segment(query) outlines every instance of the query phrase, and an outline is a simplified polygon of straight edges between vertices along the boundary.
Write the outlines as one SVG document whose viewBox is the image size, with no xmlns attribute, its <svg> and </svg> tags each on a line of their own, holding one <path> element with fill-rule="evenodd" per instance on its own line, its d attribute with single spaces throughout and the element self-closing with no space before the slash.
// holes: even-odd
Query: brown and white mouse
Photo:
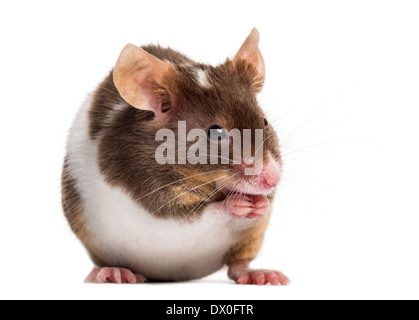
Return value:
<svg viewBox="0 0 419 320">
<path fill-rule="evenodd" d="M 216 67 L 196 62 L 173 50 L 151 45 L 142 47 L 127 45 L 123 50 L 114 69 L 84 104 L 77 116 L 69 136 L 62 181 L 63 208 L 71 228 L 87 249 L 95 265 L 87 282 L 142 283 L 147 281 L 181 281 L 201 278 L 216 272 L 227 264 L 229 277 L 239 284 L 288 284 L 288 278 L 278 271 L 250 269 L 249 264 L 257 255 L 261 247 L 270 216 L 276 188 L 281 176 L 281 157 L 277 135 L 258 104 L 256 96 L 261 91 L 265 76 L 265 65 L 259 49 L 259 32 L 254 28 L 235 57 Z M 180 133 L 179 123 L 185 123 L 186 133 L 197 128 L 206 133 L 213 129 L 222 134 L 235 129 L 242 131 L 246 129 L 262 131 L 264 139 L 261 162 L 252 162 L 242 158 L 240 163 L 225 162 L 216 164 L 180 162 L 159 164 L 156 160 L 157 149 L 163 144 L 155 137 L 161 129 L 171 130 L 176 138 Z M 252 165 L 261 167 L 256 175 L 244 175 L 245 169 Z M 229 137 L 212 140 L 210 132 L 206 143 L 230 143 Z M 252 156 L 256 154 L 257 144 L 251 146 Z M 188 149 L 195 141 L 186 141 Z M 173 154 L 181 150 L 177 143 Z"/>
</svg>

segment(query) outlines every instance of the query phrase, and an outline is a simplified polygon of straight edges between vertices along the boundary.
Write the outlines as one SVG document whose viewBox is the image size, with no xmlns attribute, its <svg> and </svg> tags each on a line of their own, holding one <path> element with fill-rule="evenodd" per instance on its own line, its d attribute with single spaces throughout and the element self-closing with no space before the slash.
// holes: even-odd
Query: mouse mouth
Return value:
<svg viewBox="0 0 419 320">
<path fill-rule="evenodd" d="M 266 196 L 271 193 L 274 189 L 257 190 L 256 188 L 238 188 L 240 187 L 235 188 L 231 188 L 225 187 L 221 192 L 226 196 L 232 197 L 230 196 L 238 195 L 248 197 L 250 198 L 261 195 Z"/>
<path fill-rule="evenodd" d="M 258 176 L 253 176 L 249 177 L 243 176 L 237 179 L 231 179 L 216 182 L 216 186 L 224 195 L 229 197 L 233 195 L 247 196 L 249 197 L 262 196 L 267 196 L 273 192 L 278 185 L 275 178 L 275 182 L 271 184 L 269 172 Z"/>
</svg>

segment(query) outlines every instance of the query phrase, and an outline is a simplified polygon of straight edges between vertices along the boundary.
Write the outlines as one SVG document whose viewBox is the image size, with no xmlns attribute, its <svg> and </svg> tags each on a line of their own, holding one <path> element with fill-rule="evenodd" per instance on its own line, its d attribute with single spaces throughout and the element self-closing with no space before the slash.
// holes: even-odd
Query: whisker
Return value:
<svg viewBox="0 0 419 320">
<path fill-rule="evenodd" d="M 226 197 L 226 199 L 230 197 L 232 194 L 236 194 L 237 192 L 237 188 L 240 183 L 242 183 L 243 179 L 239 179 L 234 185 L 229 192 Z M 225 203 L 225 204 L 227 208 L 227 203 Z"/>
<path fill-rule="evenodd" d="M 318 154 L 319 155 L 314 155 L 300 156 L 296 155 L 289 157 L 291 156 L 287 156 L 282 159 L 283 161 L 283 165 L 289 167 L 290 167 L 289 165 L 291 161 L 293 162 L 297 162 L 303 160 L 321 159 L 325 159 L 330 158 L 330 155 L 325 155 L 327 154 L 322 155 Z"/>
<path fill-rule="evenodd" d="M 339 98 L 343 95 L 347 93 L 347 91 L 343 91 L 337 95 L 329 100 L 325 102 L 325 103 L 312 113 L 305 119 L 287 136 L 283 139 L 283 146 L 285 146 L 289 143 L 293 136 L 297 133 L 303 128 L 321 115 L 321 111 L 324 111 L 325 114 L 328 110 L 325 110 L 328 106 L 330 103 Z"/>
<path fill-rule="evenodd" d="M 306 133 L 306 134 L 296 138 L 296 139 L 291 142 L 295 145 L 296 145 L 302 141 L 303 141 L 321 132 L 331 128 L 345 121 L 343 120 L 337 122 L 326 126 L 310 132 Z"/>
<path fill-rule="evenodd" d="M 313 148 L 321 146 L 333 145 L 334 144 L 341 143 L 341 141 L 330 141 L 328 142 L 324 142 L 310 145 L 293 150 L 282 154 L 283 158 L 285 158 L 290 155 L 293 154 Z"/>
<path fill-rule="evenodd" d="M 295 190 L 296 194 L 298 194 L 301 199 L 303 200 L 305 200 L 301 195 L 303 194 L 309 198 L 315 203 L 317 203 L 317 201 L 303 188 L 299 185 L 293 181 L 285 177 L 283 177 L 284 181 L 287 183 L 289 187 Z M 304 202 L 306 201 L 302 201 Z"/>
<path fill-rule="evenodd" d="M 290 172 L 290 170 L 287 170 L 287 172 L 283 174 L 283 177 L 287 177 L 289 176 L 293 177 L 302 178 L 307 180 L 311 180 L 317 183 L 319 183 L 323 184 L 324 182 L 317 178 L 313 177 L 313 176 L 302 172 L 296 171 L 295 170 Z"/>
<path fill-rule="evenodd" d="M 224 160 L 222 159 L 227 160 L 229 161 L 229 164 L 233 164 L 233 160 L 232 160 L 229 158 L 224 157 L 219 155 L 211 155 L 211 157 L 219 157 L 217 158 Z"/>
<path fill-rule="evenodd" d="M 215 173 L 227 171 L 233 171 L 233 169 L 219 169 L 221 170 L 216 170 L 202 173 L 193 175 L 188 177 L 177 180 L 160 187 L 150 192 L 136 200 L 138 201 L 146 197 L 151 195 L 160 190 L 164 188 L 177 183 L 183 181 L 196 177 L 210 174 Z"/>
<path fill-rule="evenodd" d="M 312 113 L 298 125 L 297 126 L 295 129 L 282 140 L 282 146 L 284 147 L 288 145 L 292 140 L 292 138 L 306 126 L 311 122 L 315 120 L 316 118 L 320 116 L 319 111 L 320 113 L 321 108 Z"/>
<path fill-rule="evenodd" d="M 206 201 L 210 199 L 213 195 L 220 191 L 227 185 L 228 185 L 229 181 L 225 183 L 224 184 L 217 188 L 212 192 L 208 195 L 207 195 L 203 201 L 199 203 L 191 210 L 190 214 L 193 213 L 193 218 L 199 211 L 206 203 Z M 230 179 L 234 177 L 234 176 L 238 174 L 237 172 L 230 177 Z M 195 209 L 199 204 L 199 206 L 195 211 Z M 192 211 L 193 209 L 193 212 Z"/>
<path fill-rule="evenodd" d="M 181 197 L 201 187 L 219 180 L 227 177 L 227 175 L 224 175 L 224 176 L 214 179 L 210 181 L 197 186 L 188 190 L 189 191 L 184 192 L 176 197 L 172 199 L 166 203 L 164 204 L 152 213 L 153 214 L 154 214 L 160 210 L 167 205 L 171 203 Z"/>
<path fill-rule="evenodd" d="M 266 140 L 271 137 L 275 135 L 274 134 L 270 134 L 272 135 L 269 135 L 263 140 L 261 144 L 255 152 L 255 155 L 263 145 Z"/>
</svg>

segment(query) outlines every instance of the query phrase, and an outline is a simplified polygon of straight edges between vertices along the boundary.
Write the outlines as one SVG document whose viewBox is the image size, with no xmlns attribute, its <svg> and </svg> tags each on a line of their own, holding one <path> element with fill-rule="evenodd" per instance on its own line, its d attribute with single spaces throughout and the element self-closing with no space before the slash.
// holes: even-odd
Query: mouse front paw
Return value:
<svg viewBox="0 0 419 320">
<path fill-rule="evenodd" d="M 88 283 L 101 283 L 99 284 L 107 283 L 123 284 L 121 283 L 129 284 L 135 284 L 144 283 L 148 280 L 143 276 L 138 274 L 134 274 L 134 273 L 127 269 L 121 268 L 94 268 L 85 281 Z"/>
<path fill-rule="evenodd" d="M 261 218 L 268 212 L 270 204 L 266 196 L 262 195 L 235 195 L 237 194 L 231 196 L 225 200 L 227 205 L 228 210 L 231 215 L 236 218 Z"/>
</svg>

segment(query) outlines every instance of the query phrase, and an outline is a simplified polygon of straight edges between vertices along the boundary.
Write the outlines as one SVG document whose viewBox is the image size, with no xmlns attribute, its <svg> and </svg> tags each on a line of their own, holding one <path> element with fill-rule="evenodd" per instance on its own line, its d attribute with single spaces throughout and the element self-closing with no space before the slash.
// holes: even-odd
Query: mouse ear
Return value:
<svg viewBox="0 0 419 320">
<path fill-rule="evenodd" d="M 253 83 L 255 88 L 256 92 L 260 92 L 262 89 L 265 77 L 265 64 L 259 46 L 260 36 L 258 30 L 255 28 L 253 28 L 250 34 L 245 41 L 241 47 L 233 60 L 236 66 L 239 62 L 244 60 L 245 62 L 250 64 L 256 69 L 257 75 L 254 75 Z"/>
<path fill-rule="evenodd" d="M 162 116 L 162 105 L 160 100 L 156 93 L 158 89 L 164 88 L 163 80 L 168 73 L 175 68 L 169 61 L 163 61 L 148 53 L 143 49 L 129 43 L 122 51 L 116 64 L 113 75 L 115 86 L 124 100 L 137 109 L 153 111 L 157 117 Z"/>
</svg>

